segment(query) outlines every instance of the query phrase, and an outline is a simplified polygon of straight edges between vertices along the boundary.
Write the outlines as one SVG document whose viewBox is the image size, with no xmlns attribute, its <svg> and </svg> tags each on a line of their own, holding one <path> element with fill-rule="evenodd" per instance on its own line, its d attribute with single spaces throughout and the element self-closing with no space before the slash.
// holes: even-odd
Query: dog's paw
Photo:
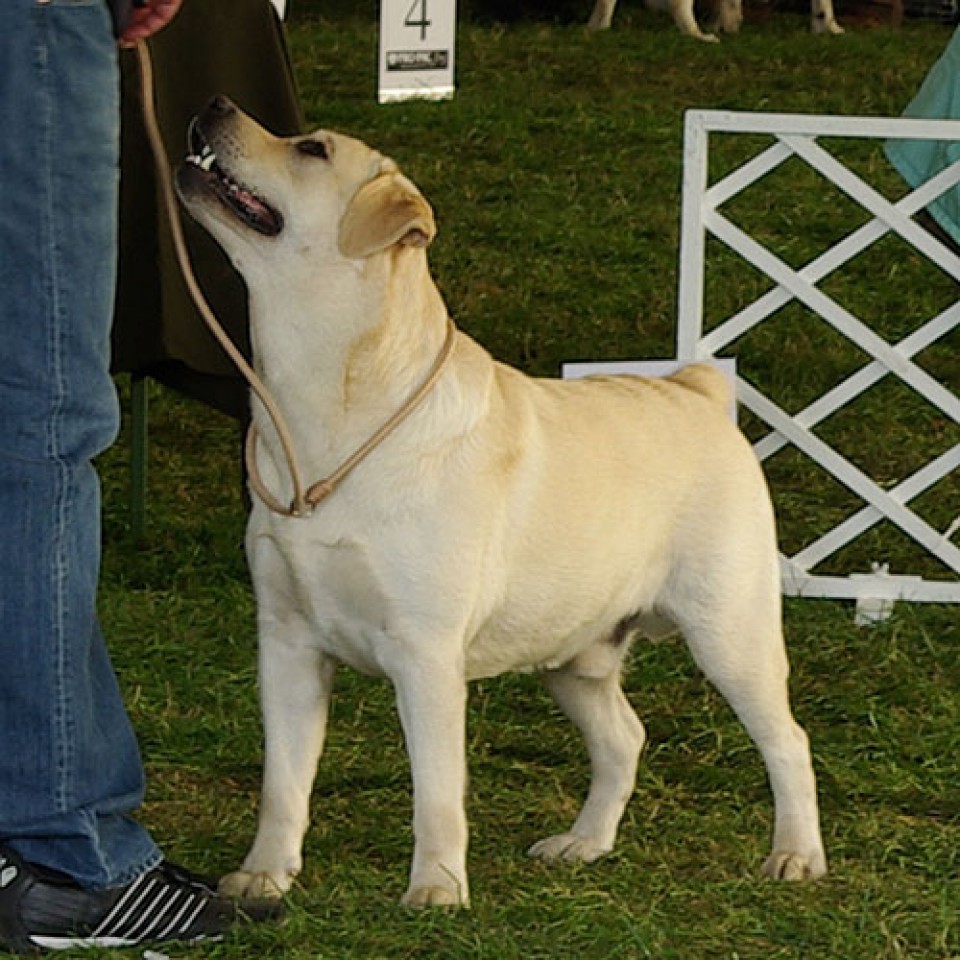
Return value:
<svg viewBox="0 0 960 960">
<path fill-rule="evenodd" d="M 410 888 L 403 897 L 401 902 L 404 906 L 419 909 L 438 907 L 455 908 L 464 908 L 469 907 L 469 902 L 463 899 L 458 890 L 439 886 L 419 886 Z"/>
<path fill-rule="evenodd" d="M 774 851 L 763 865 L 762 871 L 764 875 L 774 879 L 788 881 L 810 881 L 826 874 L 826 865 L 821 856 L 812 857 L 789 851 Z"/>
<path fill-rule="evenodd" d="M 219 882 L 218 888 L 220 893 L 231 898 L 255 900 L 268 899 L 279 899 L 291 888 L 293 877 L 288 874 L 275 875 L 267 872 L 253 873 L 239 870 L 225 875 Z"/>
<path fill-rule="evenodd" d="M 841 35 L 846 31 L 833 19 L 819 18 L 821 19 L 814 18 L 812 25 L 812 32 L 816 34 Z"/>
<path fill-rule="evenodd" d="M 534 844 L 528 851 L 528 856 L 550 863 L 561 861 L 574 863 L 578 862 L 591 863 L 610 852 L 609 847 L 604 846 L 594 839 L 579 837 L 571 833 L 566 833 L 545 839 Z"/>
</svg>

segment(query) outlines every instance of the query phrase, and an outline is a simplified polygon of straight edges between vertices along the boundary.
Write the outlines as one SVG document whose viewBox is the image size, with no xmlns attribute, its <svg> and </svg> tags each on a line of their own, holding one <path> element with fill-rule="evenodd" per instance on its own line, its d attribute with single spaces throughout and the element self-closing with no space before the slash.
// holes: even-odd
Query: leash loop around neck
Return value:
<svg viewBox="0 0 960 960">
<path fill-rule="evenodd" d="M 135 46 L 140 77 L 142 114 L 178 262 L 190 296 L 207 327 L 238 369 L 266 410 L 278 437 L 292 485 L 293 497 L 289 506 L 285 506 L 264 485 L 256 463 L 257 431 L 251 422 L 245 445 L 245 457 L 250 486 L 271 511 L 287 517 L 305 517 L 311 514 L 315 506 L 332 493 L 343 479 L 410 415 L 435 385 L 452 353 L 456 338 L 456 328 L 452 320 L 448 320 L 447 336 L 440 353 L 427 377 L 394 415 L 330 475 L 305 490 L 290 431 L 280 410 L 266 386 L 220 324 L 202 291 L 192 268 L 177 200 L 173 191 L 171 170 L 157 120 L 152 60 L 146 41 L 138 41 Z"/>
<path fill-rule="evenodd" d="M 395 413 L 329 475 L 310 486 L 304 495 L 302 508 L 308 513 L 335 491 L 341 482 L 370 454 L 409 417 L 425 398 L 439 379 L 452 355 L 456 340 L 457 329 L 453 321 L 448 319 L 446 338 L 434 363 L 424 380 L 408 397 Z M 246 451 L 246 461 L 250 484 L 265 505 L 275 512 L 290 516 L 301 515 L 295 503 L 287 507 L 266 487 L 259 472 L 256 457 L 258 433 L 252 422 L 247 434 Z"/>
</svg>

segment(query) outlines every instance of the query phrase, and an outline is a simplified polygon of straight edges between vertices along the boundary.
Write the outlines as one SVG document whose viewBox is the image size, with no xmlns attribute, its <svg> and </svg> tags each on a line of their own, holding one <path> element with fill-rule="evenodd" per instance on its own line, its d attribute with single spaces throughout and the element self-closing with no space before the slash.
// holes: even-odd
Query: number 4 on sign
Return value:
<svg viewBox="0 0 960 960">
<path fill-rule="evenodd" d="M 425 41 L 427 37 L 427 28 L 431 25 L 432 21 L 428 18 L 427 0 L 414 0 L 409 9 L 404 20 L 404 26 L 412 28 L 420 27 L 420 38 L 421 42 Z"/>
<path fill-rule="evenodd" d="M 453 97 L 456 26 L 456 0 L 380 0 L 380 36 L 378 100 L 382 103 L 416 98 L 441 100 Z"/>
</svg>

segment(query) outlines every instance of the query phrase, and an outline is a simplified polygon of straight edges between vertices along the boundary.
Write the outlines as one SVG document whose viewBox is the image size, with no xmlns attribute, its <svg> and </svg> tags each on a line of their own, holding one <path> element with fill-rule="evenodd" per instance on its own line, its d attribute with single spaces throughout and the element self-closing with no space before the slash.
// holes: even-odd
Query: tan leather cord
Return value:
<svg viewBox="0 0 960 960">
<path fill-rule="evenodd" d="M 152 60 L 146 43 L 140 40 L 135 46 L 140 73 L 142 113 L 178 261 L 189 293 L 206 325 L 235 365 L 265 408 L 278 436 L 293 487 L 293 499 L 287 507 L 267 489 L 261 478 L 256 460 L 257 431 L 251 422 L 245 446 L 246 464 L 250 486 L 267 507 L 278 514 L 291 517 L 308 517 L 315 506 L 332 493 L 344 478 L 406 420 L 436 384 L 453 352 L 457 330 L 452 320 L 448 320 L 447 336 L 440 353 L 427 377 L 391 418 L 334 471 L 305 491 L 291 435 L 281 412 L 267 388 L 218 321 L 203 293 L 193 271 L 183 231 L 179 208 L 172 184 L 172 175 L 156 116 Z"/>
<path fill-rule="evenodd" d="M 303 497 L 306 505 L 310 511 L 332 493 L 353 469 L 357 466 L 393 432 L 398 428 L 425 398 L 442 374 L 453 351 L 457 330 L 452 320 L 448 320 L 447 336 L 436 361 L 425 379 L 391 418 L 386 421 L 374 434 L 351 454 L 339 467 L 326 477 L 310 486 Z M 255 426 L 251 424 L 247 434 L 246 449 L 247 466 L 251 485 L 268 507 L 276 512 L 288 512 L 279 501 L 267 489 L 260 476 L 256 463 L 256 448 L 258 436 Z"/>
</svg>

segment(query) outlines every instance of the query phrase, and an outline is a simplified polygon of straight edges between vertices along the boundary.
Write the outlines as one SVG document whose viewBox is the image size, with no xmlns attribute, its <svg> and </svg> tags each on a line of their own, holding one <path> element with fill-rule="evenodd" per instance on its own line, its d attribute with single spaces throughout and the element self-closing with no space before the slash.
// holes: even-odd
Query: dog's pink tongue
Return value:
<svg viewBox="0 0 960 960">
<path fill-rule="evenodd" d="M 281 225 L 279 216 L 272 208 L 254 194 L 239 186 L 230 184 L 227 195 L 230 203 L 251 225 L 255 225 L 265 233 L 273 234 L 279 231 Z"/>
<path fill-rule="evenodd" d="M 253 194 L 241 188 L 231 189 L 231 193 L 234 199 L 248 208 L 254 214 L 262 217 L 268 214 L 268 208 Z"/>
</svg>

